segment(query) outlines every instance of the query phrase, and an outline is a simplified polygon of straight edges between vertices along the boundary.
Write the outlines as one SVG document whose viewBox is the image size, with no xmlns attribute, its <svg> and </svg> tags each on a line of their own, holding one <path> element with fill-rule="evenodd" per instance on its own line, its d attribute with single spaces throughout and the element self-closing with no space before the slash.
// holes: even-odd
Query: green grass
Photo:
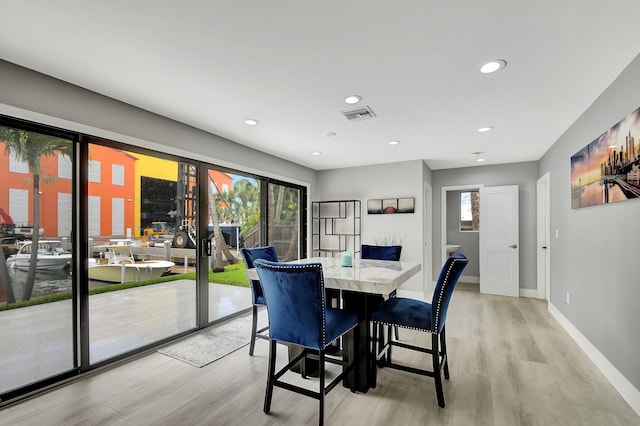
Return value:
<svg viewBox="0 0 640 426">
<path fill-rule="evenodd" d="M 125 289 L 145 286 L 182 279 L 195 281 L 196 277 L 196 272 L 177 274 L 144 281 L 107 285 L 89 290 L 90 295 L 122 290 Z M 214 283 L 245 287 L 249 287 L 249 281 L 245 275 L 245 267 L 243 263 L 238 263 L 225 266 L 224 272 L 209 272 L 209 282 Z M 41 296 L 30 300 L 17 302 L 12 304 L 8 304 L 0 305 L 0 311 L 2 311 L 70 299 L 72 296 L 71 292 Z"/>
</svg>

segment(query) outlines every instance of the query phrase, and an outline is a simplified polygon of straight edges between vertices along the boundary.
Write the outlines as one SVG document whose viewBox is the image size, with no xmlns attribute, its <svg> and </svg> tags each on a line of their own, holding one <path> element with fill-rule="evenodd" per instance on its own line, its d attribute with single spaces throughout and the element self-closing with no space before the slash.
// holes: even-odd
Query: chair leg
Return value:
<svg viewBox="0 0 640 426">
<path fill-rule="evenodd" d="M 386 357 L 387 362 L 390 363 L 392 362 L 392 349 L 393 345 L 391 344 L 392 342 L 392 330 L 393 326 L 388 326 L 387 329 L 387 340 L 389 344 L 387 352 Z M 396 333 L 397 331 L 397 326 L 396 328 Z"/>
<path fill-rule="evenodd" d="M 398 340 L 399 340 L 399 327 L 395 326 L 394 325 L 395 339 Z"/>
<path fill-rule="evenodd" d="M 438 334 L 432 334 L 432 350 L 433 372 L 438 403 L 439 406 L 443 408 L 445 404 L 442 383 L 441 371 L 440 367 L 439 346 L 439 338 Z"/>
<path fill-rule="evenodd" d="M 277 351 L 276 342 L 275 340 L 270 340 L 269 355 L 268 375 L 267 380 L 267 384 L 266 388 L 264 406 L 263 411 L 267 414 L 270 410 L 271 402 L 272 398 L 275 379 L 276 355 Z"/>
<path fill-rule="evenodd" d="M 373 322 L 370 326 L 372 330 L 372 336 L 369 347 L 370 349 L 369 372 L 369 380 L 372 388 L 376 388 L 377 382 L 377 357 L 379 353 L 378 340 L 378 326 Z M 355 382 L 355 380 L 352 381 Z"/>
<path fill-rule="evenodd" d="M 374 324 L 374 328 L 378 327 L 377 328 L 377 332 L 376 336 L 377 336 L 373 344 L 377 344 L 377 354 L 380 354 L 384 348 L 385 343 L 384 338 L 385 334 L 384 330 L 384 326 L 381 324 Z M 386 361 L 386 355 L 381 358 L 382 361 Z M 382 365 L 378 365 L 379 368 L 382 368 Z"/>
<path fill-rule="evenodd" d="M 319 425 L 323 426 L 324 422 L 324 410 L 325 388 L 325 353 L 321 350 L 319 353 Z"/>
<path fill-rule="evenodd" d="M 442 355 L 444 364 L 443 368 L 444 370 L 444 378 L 448 380 L 449 380 L 450 376 L 449 377 L 448 360 L 446 342 L 445 331 L 445 330 L 444 326 L 440 334 L 440 351 Z"/>
<path fill-rule="evenodd" d="M 249 353 L 250 356 L 253 356 L 254 352 L 256 337 L 257 332 L 258 312 L 258 307 L 255 305 L 253 305 L 252 310 L 252 328 L 250 344 Z"/>
</svg>

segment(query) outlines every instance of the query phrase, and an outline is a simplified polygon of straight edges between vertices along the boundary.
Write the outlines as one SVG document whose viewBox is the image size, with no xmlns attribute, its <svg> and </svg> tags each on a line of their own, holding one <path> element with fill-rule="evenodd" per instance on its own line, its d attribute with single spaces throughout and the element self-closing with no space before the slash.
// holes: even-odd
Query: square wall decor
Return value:
<svg viewBox="0 0 640 426">
<path fill-rule="evenodd" d="M 415 202 L 413 197 L 409 197 L 405 198 L 396 198 L 374 199 L 367 200 L 367 210 L 368 214 L 384 214 L 407 213 L 414 213 L 415 207 Z"/>
</svg>

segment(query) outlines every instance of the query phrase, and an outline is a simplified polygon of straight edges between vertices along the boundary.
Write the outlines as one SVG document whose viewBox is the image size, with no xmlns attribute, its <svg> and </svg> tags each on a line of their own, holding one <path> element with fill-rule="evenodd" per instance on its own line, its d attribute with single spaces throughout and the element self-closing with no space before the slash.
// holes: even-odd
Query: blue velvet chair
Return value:
<svg viewBox="0 0 640 426">
<path fill-rule="evenodd" d="M 354 367 L 353 345 L 347 345 L 343 359 L 325 357 L 325 350 L 330 347 L 331 343 L 350 332 L 357 326 L 358 320 L 357 315 L 352 312 L 327 306 L 321 263 L 294 264 L 278 263 L 258 259 L 254 264 L 262 285 L 266 301 L 269 320 L 270 345 L 267 384 L 263 412 L 268 413 L 270 409 L 274 385 L 319 400 L 319 424 L 323 425 L 324 415 L 324 398 Z M 304 367 L 306 357 L 318 359 L 319 376 L 319 392 L 279 380 L 287 371 L 300 361 L 302 376 L 306 377 Z M 276 346 L 278 342 L 302 346 L 302 351 L 290 360 L 287 365 L 276 371 Z M 325 386 L 325 362 L 342 365 L 343 369 L 329 384 Z M 355 385 L 352 379 L 352 393 Z"/>
<path fill-rule="evenodd" d="M 401 256 L 402 246 L 400 245 L 385 246 L 371 245 L 361 245 L 361 259 L 373 259 L 382 260 L 399 261 Z M 399 332 L 397 327 L 394 327 L 395 334 L 395 338 L 399 340 Z M 396 297 L 397 291 L 395 290 L 389 294 L 389 298 Z"/>
<path fill-rule="evenodd" d="M 252 295 L 252 312 L 253 316 L 251 337 L 249 353 L 252 357 L 255 347 L 255 342 L 257 338 L 268 340 L 270 338 L 264 333 L 268 330 L 268 326 L 257 330 L 258 314 L 258 307 L 266 305 L 260 281 L 256 280 L 251 280 L 250 284 Z M 242 248 L 241 252 L 245 265 L 247 269 L 254 267 L 254 261 L 260 259 L 264 259 L 277 262 L 278 258 L 275 247 L 271 246 L 251 248 Z"/>
<path fill-rule="evenodd" d="M 373 330 L 374 334 L 371 349 L 374 353 L 372 357 L 373 362 L 371 373 L 375 378 L 376 370 L 376 365 L 398 369 L 418 374 L 434 377 L 437 398 L 440 408 L 445 406 L 442 384 L 442 372 L 445 379 L 449 379 L 449 375 L 445 331 L 445 323 L 449 303 L 456 284 L 469 259 L 463 255 L 457 252 L 445 262 L 438 279 L 431 303 L 402 297 L 390 298 L 379 305 L 373 310 L 371 320 L 374 325 Z M 375 344 L 378 340 L 378 325 L 396 326 L 431 333 L 431 348 L 426 348 L 392 340 L 390 334 L 387 342 L 379 350 Z M 394 346 L 430 354 L 432 358 L 432 370 L 427 370 L 392 362 L 392 346 Z"/>
<path fill-rule="evenodd" d="M 362 244 L 361 247 L 361 259 L 373 259 L 384 260 L 399 261 L 401 256 L 402 246 L 400 245 L 385 246 L 371 245 L 366 245 Z"/>
</svg>

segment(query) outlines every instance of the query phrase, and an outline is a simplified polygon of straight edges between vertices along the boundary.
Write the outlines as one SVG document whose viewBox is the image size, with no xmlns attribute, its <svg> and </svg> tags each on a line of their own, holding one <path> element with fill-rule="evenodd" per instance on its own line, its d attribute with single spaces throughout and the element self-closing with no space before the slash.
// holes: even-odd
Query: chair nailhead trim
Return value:
<svg viewBox="0 0 640 426">
<path fill-rule="evenodd" d="M 288 270 L 292 269 L 301 270 L 315 270 L 319 271 L 320 279 L 320 295 L 322 306 L 326 308 L 326 296 L 324 290 L 324 282 L 322 265 L 317 263 L 313 263 L 309 264 L 287 264 L 269 265 L 263 264 L 260 266 L 274 270 Z M 321 326 L 322 334 L 322 338 L 323 348 L 325 348 L 332 342 L 326 342 L 326 309 L 322 309 L 322 314 Z"/>
<path fill-rule="evenodd" d="M 379 324 L 390 326 L 397 326 L 402 328 L 426 332 L 433 334 L 438 334 L 438 324 L 440 315 L 440 311 L 442 306 L 442 298 L 446 287 L 450 278 L 451 272 L 456 262 L 462 261 L 458 259 L 453 259 L 446 272 L 445 276 L 443 280 L 443 284 L 438 295 L 436 309 L 435 322 L 433 326 L 433 330 L 429 330 L 424 328 L 412 327 L 399 324 L 378 321 L 374 321 L 374 323 Z"/>
<path fill-rule="evenodd" d="M 442 299 L 445 288 L 449 286 L 447 285 L 449 281 L 451 272 L 453 268 L 458 260 L 454 258 L 446 272 L 443 284 L 441 288 L 440 294 L 438 295 L 437 302 L 435 319 L 434 330 L 438 330 L 438 324 L 440 316 L 440 312 L 442 305 Z"/>
</svg>

